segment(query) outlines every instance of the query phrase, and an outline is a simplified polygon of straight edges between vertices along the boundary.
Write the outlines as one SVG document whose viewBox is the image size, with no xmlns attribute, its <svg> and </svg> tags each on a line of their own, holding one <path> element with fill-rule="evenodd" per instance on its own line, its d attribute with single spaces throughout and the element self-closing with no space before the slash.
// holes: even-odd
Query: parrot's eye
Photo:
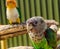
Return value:
<svg viewBox="0 0 60 49">
<path fill-rule="evenodd" d="M 35 21 L 31 24 L 34 26 L 36 26 L 38 22 L 36 21 Z"/>
<path fill-rule="evenodd" d="M 37 24 L 37 21 L 33 22 L 36 24 Z"/>
</svg>

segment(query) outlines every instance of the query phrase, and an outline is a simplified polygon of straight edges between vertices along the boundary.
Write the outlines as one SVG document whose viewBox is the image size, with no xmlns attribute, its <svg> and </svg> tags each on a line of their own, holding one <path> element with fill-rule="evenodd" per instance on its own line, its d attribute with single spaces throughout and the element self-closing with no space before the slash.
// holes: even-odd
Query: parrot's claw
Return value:
<svg viewBox="0 0 60 49">
<path fill-rule="evenodd" d="M 19 24 L 14 24 L 16 25 L 12 25 L 15 27 L 19 27 Z"/>
<path fill-rule="evenodd" d="M 15 25 L 17 24 L 13 25 L 12 24 L 13 28 L 15 27 L 19 27 L 19 25 Z"/>
</svg>

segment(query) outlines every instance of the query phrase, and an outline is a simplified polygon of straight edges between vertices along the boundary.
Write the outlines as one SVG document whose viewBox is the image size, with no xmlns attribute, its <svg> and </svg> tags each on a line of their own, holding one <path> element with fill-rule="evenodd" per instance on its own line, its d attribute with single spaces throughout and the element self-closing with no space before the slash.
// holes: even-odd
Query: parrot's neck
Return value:
<svg viewBox="0 0 60 49">
<path fill-rule="evenodd" d="M 39 33 L 41 32 L 37 33 L 34 33 L 30 32 L 29 35 L 31 39 L 35 42 L 37 42 L 41 41 L 44 37 L 44 33 Z"/>
</svg>

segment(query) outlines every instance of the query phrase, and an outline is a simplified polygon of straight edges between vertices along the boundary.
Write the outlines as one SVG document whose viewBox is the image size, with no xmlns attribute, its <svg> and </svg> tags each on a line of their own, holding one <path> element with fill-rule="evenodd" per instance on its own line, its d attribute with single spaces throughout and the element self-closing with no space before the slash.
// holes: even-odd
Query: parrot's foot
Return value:
<svg viewBox="0 0 60 49">
<path fill-rule="evenodd" d="M 11 25 L 20 24 L 19 22 L 14 22 L 10 20 L 9 21 L 10 26 Z"/>
<path fill-rule="evenodd" d="M 13 27 L 17 27 L 21 24 L 20 23 L 16 22 L 11 22 L 10 20 L 9 25 L 12 25 Z"/>
<path fill-rule="evenodd" d="M 15 22 L 11 24 L 16 25 L 21 24 L 17 22 Z"/>
<path fill-rule="evenodd" d="M 12 28 L 19 27 L 19 24 L 13 24 L 10 26 L 14 27 Z"/>
<path fill-rule="evenodd" d="M 16 23 L 12 23 L 12 26 L 17 27 L 20 25 L 19 23 L 15 22 Z"/>
</svg>

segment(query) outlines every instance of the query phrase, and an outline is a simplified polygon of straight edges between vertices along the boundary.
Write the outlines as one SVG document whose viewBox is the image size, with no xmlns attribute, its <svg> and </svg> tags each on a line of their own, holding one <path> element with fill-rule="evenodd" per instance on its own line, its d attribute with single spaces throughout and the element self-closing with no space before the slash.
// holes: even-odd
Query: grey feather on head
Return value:
<svg viewBox="0 0 60 49">
<path fill-rule="evenodd" d="M 39 16 L 35 16 L 31 18 L 29 18 L 26 22 L 27 26 L 27 30 L 28 32 L 30 31 L 33 32 L 31 31 L 36 32 L 44 32 L 47 28 L 47 24 L 45 22 L 43 17 Z"/>
</svg>

